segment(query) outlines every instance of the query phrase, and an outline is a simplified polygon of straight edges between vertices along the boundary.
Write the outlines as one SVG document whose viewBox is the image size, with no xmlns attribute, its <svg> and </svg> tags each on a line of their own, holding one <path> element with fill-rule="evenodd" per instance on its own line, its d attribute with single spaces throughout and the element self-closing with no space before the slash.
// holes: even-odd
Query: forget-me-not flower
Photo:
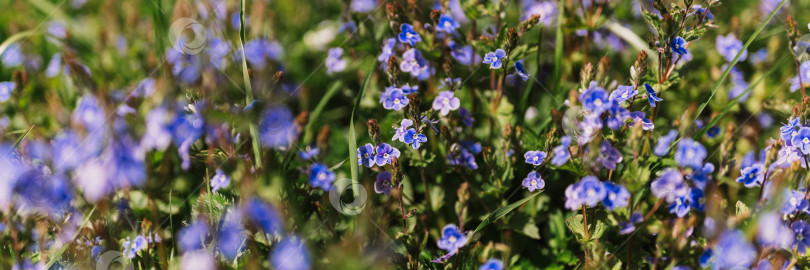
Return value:
<svg viewBox="0 0 810 270">
<path fill-rule="evenodd" d="M 444 32 L 449 34 L 454 32 L 461 25 L 456 21 L 454 20 L 450 14 L 445 14 L 441 15 L 437 24 L 435 28 L 437 31 Z"/>
<path fill-rule="evenodd" d="M 378 166 L 382 166 L 386 164 L 392 163 L 393 159 L 400 157 L 400 151 L 386 143 L 382 143 L 376 147 L 376 154 L 374 160 Z"/>
<path fill-rule="evenodd" d="M 345 70 L 347 64 L 345 60 L 341 58 L 343 53 L 343 49 L 339 47 L 329 49 L 328 55 L 325 61 L 325 65 L 327 69 L 327 74 L 331 74 Z"/>
<path fill-rule="evenodd" d="M 703 164 L 703 160 L 707 157 L 707 152 L 703 145 L 689 138 L 684 138 L 679 141 L 677 145 L 677 149 L 674 157 L 676 162 L 683 167 L 690 167 L 696 169 L 701 168 Z M 808 136 L 810 136 L 810 129 L 808 129 Z"/>
<path fill-rule="evenodd" d="M 752 165 L 747 167 L 746 167 L 741 170 L 741 175 L 735 181 L 742 183 L 749 188 L 757 186 L 762 184 L 764 177 L 764 165 L 761 163 L 756 163 Z"/>
<path fill-rule="evenodd" d="M 684 46 L 688 45 L 685 39 L 681 37 L 675 37 L 671 43 L 670 45 L 672 49 L 673 53 L 677 54 L 682 56 L 687 54 L 689 52 L 688 51 Z"/>
<path fill-rule="evenodd" d="M 428 140 L 426 136 L 422 134 L 417 132 L 415 129 L 411 128 L 412 129 L 408 129 L 403 137 L 403 142 L 407 144 L 410 144 L 415 150 L 419 149 L 420 145 Z"/>
<path fill-rule="evenodd" d="M 321 163 L 316 163 L 311 165 L 309 169 L 309 179 L 310 185 L 314 187 L 323 189 L 324 191 L 328 191 L 331 187 L 332 183 L 335 179 L 335 173 L 331 171 L 327 166 Z"/>
<path fill-rule="evenodd" d="M 441 115 L 444 116 L 448 115 L 451 110 L 457 110 L 460 106 L 460 99 L 454 96 L 454 92 L 450 91 L 441 91 L 438 95 L 434 100 L 432 104 L 432 108 L 441 112 Z"/>
<path fill-rule="evenodd" d="M 539 166 L 544 161 L 547 156 L 547 153 L 543 151 L 527 151 L 524 155 L 525 160 L 526 158 L 526 163 L 531 164 L 535 166 Z"/>
<path fill-rule="evenodd" d="M 644 86 L 647 93 L 647 97 L 649 102 L 652 107 L 656 107 L 656 102 L 664 101 L 663 100 L 663 99 L 658 97 L 654 89 L 647 83 L 645 83 Z"/>
<path fill-rule="evenodd" d="M 624 102 L 638 94 L 638 90 L 637 90 L 632 86 L 631 86 L 619 85 L 616 90 L 612 91 L 609 96 L 609 100 L 611 101 Z"/>
<path fill-rule="evenodd" d="M 517 61 L 514 63 L 515 71 L 516 75 L 517 75 L 523 79 L 523 81 L 527 81 L 529 77 L 525 69 L 522 61 Z"/>
<path fill-rule="evenodd" d="M 371 144 L 365 144 L 365 145 L 358 147 L 357 151 L 358 159 L 358 163 L 365 166 L 370 168 L 373 167 L 376 162 L 375 157 L 374 150 L 374 146 Z"/>
<path fill-rule="evenodd" d="M 4 102 L 10 99 L 12 91 L 16 88 L 16 83 L 14 82 L 0 82 L 0 102 Z"/>
<path fill-rule="evenodd" d="M 215 176 L 211 179 L 211 187 L 213 192 L 217 192 L 220 189 L 228 187 L 231 181 L 230 177 L 225 174 L 221 169 L 217 169 L 216 172 Z"/>
<path fill-rule="evenodd" d="M 400 28 L 400 33 L 398 36 L 399 41 L 402 43 L 406 43 L 412 45 L 410 46 L 414 46 L 416 42 L 422 41 L 421 40 L 421 38 L 419 34 L 415 32 L 414 28 L 411 24 L 403 23 Z"/>
<path fill-rule="evenodd" d="M 502 49 L 498 49 L 494 52 L 488 52 L 485 56 L 483 60 L 483 63 L 488 64 L 490 64 L 490 68 L 493 69 L 497 69 L 501 68 L 503 64 L 502 61 L 505 56 L 506 56 L 506 52 Z"/>
<path fill-rule="evenodd" d="M 545 183 L 541 176 L 538 172 L 534 171 L 531 171 L 523 181 L 522 184 L 524 187 L 528 188 L 529 191 L 532 192 L 536 190 L 543 189 L 545 185 Z"/>
</svg>

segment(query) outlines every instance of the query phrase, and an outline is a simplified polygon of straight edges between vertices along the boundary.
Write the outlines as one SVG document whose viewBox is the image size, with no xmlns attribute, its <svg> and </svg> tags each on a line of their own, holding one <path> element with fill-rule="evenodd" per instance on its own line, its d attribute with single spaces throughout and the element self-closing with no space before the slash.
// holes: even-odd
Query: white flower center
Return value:
<svg viewBox="0 0 810 270">
<path fill-rule="evenodd" d="M 414 134 L 413 137 L 413 139 L 417 139 L 418 138 L 418 134 Z"/>
<path fill-rule="evenodd" d="M 394 100 L 394 104 L 400 104 L 401 102 L 399 98 L 397 98 Z"/>
<path fill-rule="evenodd" d="M 689 158 L 693 158 L 695 154 L 695 151 L 693 149 L 689 149 L 686 154 L 686 157 Z"/>
<path fill-rule="evenodd" d="M 537 156 L 535 156 L 531 159 L 534 161 L 538 161 L 539 157 Z"/>
<path fill-rule="evenodd" d="M 448 98 L 444 98 L 442 101 L 443 104 L 448 104 L 450 103 L 450 99 Z"/>
<path fill-rule="evenodd" d="M 413 37 L 413 34 L 409 33 L 406 33 L 406 38 L 409 39 Z"/>
<path fill-rule="evenodd" d="M 386 159 L 390 158 L 389 157 L 389 154 L 387 153 L 386 153 L 382 156 Z"/>
<path fill-rule="evenodd" d="M 318 172 L 317 178 L 320 180 L 324 180 L 328 177 L 327 176 L 325 172 L 320 172 L 319 174 Z"/>
<path fill-rule="evenodd" d="M 596 192 L 593 188 L 589 188 L 586 193 L 588 193 L 586 194 L 590 197 L 595 195 L 596 193 Z"/>
<path fill-rule="evenodd" d="M 608 197 L 609 197 L 609 200 L 615 200 L 616 198 L 616 194 L 612 192 L 611 192 Z"/>
<path fill-rule="evenodd" d="M 448 242 L 455 243 L 457 239 L 455 236 L 450 236 L 451 237 L 447 240 L 450 241 Z"/>
<path fill-rule="evenodd" d="M 794 130 L 791 134 L 791 136 L 795 136 L 799 133 L 798 132 Z"/>
<path fill-rule="evenodd" d="M 602 104 L 602 103 L 601 99 L 597 99 L 594 101 L 594 105 L 599 106 L 603 105 Z"/>
<path fill-rule="evenodd" d="M 797 202 L 796 198 L 790 198 L 790 200 L 789 201 L 792 206 L 796 206 L 798 202 Z"/>
<path fill-rule="evenodd" d="M 810 143 L 810 139 L 809 138 L 805 138 L 801 141 L 805 144 L 806 144 Z"/>
<path fill-rule="evenodd" d="M 531 185 L 534 185 L 532 186 L 537 185 L 537 181 L 536 180 L 532 180 L 531 183 Z"/>
</svg>

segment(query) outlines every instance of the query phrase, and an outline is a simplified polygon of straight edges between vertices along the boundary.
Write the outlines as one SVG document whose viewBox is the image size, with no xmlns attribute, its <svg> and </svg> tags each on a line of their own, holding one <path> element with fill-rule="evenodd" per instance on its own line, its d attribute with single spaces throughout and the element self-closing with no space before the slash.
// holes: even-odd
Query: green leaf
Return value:
<svg viewBox="0 0 810 270">
<path fill-rule="evenodd" d="M 335 81 L 332 85 L 327 91 L 321 98 L 317 106 L 311 112 L 309 116 L 309 120 L 306 125 L 304 138 L 303 143 L 310 144 L 314 135 L 314 124 L 322 112 L 324 108 L 330 99 L 341 89 L 342 85 L 342 81 Z"/>
<path fill-rule="evenodd" d="M 742 54 L 747 51 L 748 48 L 751 44 L 772 19 L 781 9 L 781 8 L 788 0 L 782 0 L 778 6 L 771 12 L 767 19 L 766 19 L 746 42 L 732 61 L 728 65 L 722 74 L 720 78 L 716 81 L 709 94 L 705 101 L 701 103 L 698 109 L 695 114 L 695 120 L 698 120 L 701 116 L 702 112 L 711 100 L 723 82 L 728 76 L 731 70 L 737 63 Z"/>
<path fill-rule="evenodd" d="M 350 170 L 352 182 L 352 189 L 354 193 L 354 196 L 358 196 L 359 182 L 359 175 L 358 160 L 356 156 L 357 150 L 357 142 L 354 124 L 354 117 L 358 109 L 361 100 L 369 84 L 371 78 L 373 74 L 373 69 L 368 72 L 362 87 L 356 98 L 355 104 L 352 110 L 349 126 L 349 134 L 348 138 L 349 148 L 348 158 L 350 162 Z"/>
<path fill-rule="evenodd" d="M 534 192 L 525 198 L 504 207 L 502 207 L 494 211 L 485 219 L 481 223 L 474 231 L 473 234 L 477 233 L 487 225 L 503 217 L 512 211 L 530 200 L 542 192 Z"/>
<path fill-rule="evenodd" d="M 555 94 L 558 93 L 561 88 L 562 81 L 561 74 L 561 70 L 563 65 L 562 60 L 563 56 L 564 36 L 563 32 L 562 27 L 564 20 L 564 10 L 566 10 L 562 8 L 557 10 L 559 11 L 557 22 L 555 48 L 554 68 L 552 77 L 555 81 L 553 90 Z M 563 7 L 565 4 L 563 0 L 558 1 L 558 7 Z"/>
</svg>

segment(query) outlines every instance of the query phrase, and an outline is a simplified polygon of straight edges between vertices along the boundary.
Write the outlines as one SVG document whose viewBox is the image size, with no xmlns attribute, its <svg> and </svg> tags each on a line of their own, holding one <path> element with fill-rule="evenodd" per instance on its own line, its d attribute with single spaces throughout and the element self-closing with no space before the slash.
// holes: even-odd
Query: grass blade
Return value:
<svg viewBox="0 0 810 270">
<path fill-rule="evenodd" d="M 240 0 L 240 41 L 239 45 L 240 47 L 242 67 L 244 84 L 245 84 L 246 102 L 246 106 L 250 105 L 254 99 L 252 91 L 252 87 L 249 76 L 245 53 L 244 54 L 245 34 L 245 0 Z M 252 140 L 252 146 L 254 154 L 256 168 L 261 169 L 262 167 L 261 147 L 258 129 L 256 123 L 250 122 L 249 129 Z"/>
<path fill-rule="evenodd" d="M 720 78 L 716 81 L 709 94 L 705 101 L 701 104 L 696 112 L 695 117 L 695 121 L 699 118 L 702 112 L 711 100 L 717 91 L 720 86 L 728 76 L 731 70 L 738 62 L 741 56 L 762 31 L 772 19 L 781 9 L 781 8 L 788 0 L 782 0 L 778 6 L 772 11 L 768 17 L 759 27 L 753 34 L 745 43 L 743 47 L 738 53 L 732 61 L 728 65 L 722 74 Z"/>
<path fill-rule="evenodd" d="M 19 33 L 14 34 L 8 38 L 1 44 L 0 45 L 0 55 L 1 55 L 14 43 L 18 41 L 23 40 L 31 36 L 36 32 L 32 30 L 32 31 L 19 32 Z"/>
<path fill-rule="evenodd" d="M 561 87 L 562 80 L 560 76 L 561 76 L 562 62 L 563 55 L 564 37 L 563 33 L 562 26 L 564 19 L 564 9 L 561 8 L 557 10 L 559 12 L 557 20 L 555 49 L 554 68 L 553 74 L 552 78 L 554 78 L 554 85 L 553 92 L 554 94 L 558 93 Z M 558 4 L 559 8 L 564 6 L 563 0 L 560 0 Z"/>
<path fill-rule="evenodd" d="M 485 219 L 482 222 L 474 231 L 473 234 L 477 233 L 486 226 L 491 223 L 503 217 L 515 209 L 527 202 L 541 193 L 542 192 L 533 192 L 532 194 L 516 202 L 506 206 L 498 209 L 494 211 Z"/>
<path fill-rule="evenodd" d="M 324 108 L 328 102 L 342 87 L 342 81 L 337 81 L 328 89 L 324 96 L 320 98 L 318 105 L 311 111 L 308 122 L 305 129 L 305 134 L 303 142 L 310 145 L 313 135 L 314 137 L 314 120 L 318 119 Z"/>
<path fill-rule="evenodd" d="M 85 227 L 94 213 L 97 205 L 94 204 L 90 212 L 86 215 L 84 220 L 82 223 L 73 235 L 70 242 L 65 243 L 52 254 L 48 256 L 49 259 L 47 263 L 46 268 L 50 269 L 50 268 L 61 256 L 74 241 L 79 234 L 82 230 L 81 229 Z"/>
<path fill-rule="evenodd" d="M 354 117 L 358 109 L 360 103 L 365 92 L 368 87 L 371 77 L 373 74 L 373 70 L 370 70 L 367 75 L 362 86 L 360 91 L 357 96 L 351 115 L 349 126 L 349 134 L 348 138 L 349 148 L 348 158 L 350 162 L 350 168 L 352 184 L 352 189 L 354 193 L 354 196 L 359 196 L 358 190 L 359 186 L 359 176 L 358 159 L 356 158 L 357 146 L 357 142 L 354 124 Z"/>
</svg>

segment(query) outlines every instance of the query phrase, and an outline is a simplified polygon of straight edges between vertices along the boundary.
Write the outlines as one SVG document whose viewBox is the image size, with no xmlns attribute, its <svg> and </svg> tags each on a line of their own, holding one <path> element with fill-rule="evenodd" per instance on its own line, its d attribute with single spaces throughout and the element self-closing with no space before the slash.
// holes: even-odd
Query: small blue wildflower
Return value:
<svg viewBox="0 0 810 270">
<path fill-rule="evenodd" d="M 713 269 L 726 269 L 747 268 L 752 264 L 757 256 L 757 252 L 755 247 L 747 241 L 743 232 L 736 230 L 731 230 L 723 232 L 719 237 L 718 240 L 713 249 L 713 257 L 715 261 L 713 265 L 712 264 Z"/>
<path fill-rule="evenodd" d="M 793 117 L 788 120 L 788 123 L 780 127 L 780 138 L 789 146 L 793 146 L 791 143 L 792 137 L 798 135 L 798 130 L 804 126 L 800 123 L 800 119 L 796 117 L 796 118 Z"/>
<path fill-rule="evenodd" d="M 527 81 L 529 77 L 529 76 L 525 69 L 522 61 L 517 61 L 514 63 L 515 71 L 516 75 L 520 76 L 523 80 L 523 81 Z"/>
<path fill-rule="evenodd" d="M 580 132 L 577 136 L 578 143 L 583 145 L 589 142 L 596 136 L 598 132 L 603 126 L 602 120 L 598 115 L 594 114 L 590 114 L 585 116 L 584 120 L 577 123 Z"/>
<path fill-rule="evenodd" d="M 403 142 L 407 144 L 410 144 L 415 150 L 419 149 L 420 145 L 428 140 L 426 136 L 422 134 L 417 132 L 415 129 L 411 128 L 412 129 L 408 129 L 403 137 Z"/>
<path fill-rule="evenodd" d="M 375 183 L 374 189 L 377 194 L 384 194 L 389 197 L 391 191 L 394 187 L 392 181 L 392 173 L 384 171 L 377 175 Z"/>
<path fill-rule="evenodd" d="M 411 46 L 415 46 L 415 43 L 421 41 L 421 38 L 419 34 L 414 31 L 414 27 L 411 24 L 403 23 L 400 28 L 401 32 L 398 36 L 399 41 L 404 44 L 410 44 Z"/>
<path fill-rule="evenodd" d="M 810 127 L 801 127 L 798 131 L 791 139 L 792 146 L 798 148 L 802 153 L 806 155 L 810 154 Z"/>
<path fill-rule="evenodd" d="M 10 99 L 12 91 L 16 88 L 16 83 L 14 82 L 0 82 L 0 102 L 4 102 Z"/>
<path fill-rule="evenodd" d="M 207 224 L 201 221 L 198 221 L 180 230 L 178 237 L 178 243 L 184 252 L 192 251 L 196 250 L 203 249 L 209 238 L 209 228 Z"/>
<path fill-rule="evenodd" d="M 781 215 L 774 213 L 766 213 L 759 217 L 758 227 L 757 241 L 766 247 L 783 248 L 789 248 L 793 246 L 794 232 L 783 223 Z"/>
<path fill-rule="evenodd" d="M 540 15 L 540 23 L 544 24 L 546 27 L 551 26 L 557 16 L 558 10 L 556 1 L 521 1 L 524 5 L 524 12 L 521 18 L 523 20 L 527 19 L 534 15 Z"/>
<path fill-rule="evenodd" d="M 234 260 L 246 247 L 246 232 L 244 229 L 242 222 L 242 212 L 232 209 L 226 212 L 220 222 L 216 241 L 217 246 L 222 255 L 228 260 Z"/>
<path fill-rule="evenodd" d="M 619 105 L 618 101 L 611 101 L 612 105 L 608 110 L 609 114 L 608 118 L 606 120 L 607 126 L 613 130 L 617 130 L 622 127 L 627 119 L 631 118 L 629 111 Z"/>
<path fill-rule="evenodd" d="M 452 78 L 448 77 L 449 78 L 444 78 L 440 83 L 439 89 L 446 89 L 451 91 L 454 89 L 458 89 L 460 88 L 461 78 L 457 77 L 456 78 Z"/>
<path fill-rule="evenodd" d="M 802 256 L 804 256 L 806 252 L 808 247 L 810 247 L 810 226 L 806 221 L 802 220 L 798 220 L 791 225 L 791 229 L 795 234 L 795 245 L 798 253 Z"/>
<path fill-rule="evenodd" d="M 695 187 L 700 189 L 704 189 L 707 184 L 711 179 L 711 174 L 715 171 L 715 166 L 711 163 L 705 163 L 702 168 L 694 171 L 690 178 L 691 182 Z"/>
<path fill-rule="evenodd" d="M 376 5 L 376 1 L 372 0 L 352 0 L 351 2 L 350 9 L 354 12 L 364 13 L 372 11 L 375 7 Z"/>
<path fill-rule="evenodd" d="M 535 166 L 539 166 L 544 161 L 547 156 L 547 153 L 543 151 L 527 151 L 524 155 L 525 160 L 526 158 L 526 163 L 531 164 Z"/>
<path fill-rule="evenodd" d="M 408 105 L 409 99 L 403 92 L 400 88 L 392 87 L 387 87 L 385 93 L 382 94 L 380 102 L 382 103 L 384 108 L 390 110 L 399 110 Z"/>
<path fill-rule="evenodd" d="M 392 163 L 393 159 L 400 157 L 400 151 L 386 143 L 382 143 L 376 147 L 376 154 L 374 160 L 378 166 L 382 166 L 386 164 Z"/>
<path fill-rule="evenodd" d="M 658 141 L 654 150 L 655 155 L 660 157 L 666 155 L 672 142 L 677 138 L 678 133 L 677 131 L 673 129 L 668 132 L 666 136 L 661 136 Z"/>
<path fill-rule="evenodd" d="M 570 156 L 570 152 L 568 149 L 571 143 L 571 138 L 568 136 L 563 136 L 561 139 L 561 144 L 553 149 L 553 154 L 550 163 L 556 166 L 561 166 L 569 160 Z"/>
<path fill-rule="evenodd" d="M 15 42 L 8 46 L 5 51 L 0 57 L 0 62 L 2 62 L 2 65 L 8 68 L 18 67 L 22 64 L 25 58 L 20 48 L 20 44 Z"/>
<path fill-rule="evenodd" d="M 736 56 L 742 51 L 739 61 L 744 61 L 747 57 L 747 50 L 743 51 L 743 44 L 734 34 L 730 33 L 725 36 L 718 36 L 716 40 L 716 46 L 718 51 L 724 58 L 727 62 L 731 63 Z"/>
<path fill-rule="evenodd" d="M 687 44 L 686 40 L 681 37 L 675 37 L 672 41 L 670 45 L 672 49 L 673 53 L 675 53 L 682 56 L 687 54 L 689 52 L 688 51 L 685 47 Z"/>
<path fill-rule="evenodd" d="M 373 167 L 376 162 L 374 152 L 374 146 L 371 144 L 366 144 L 362 146 L 361 146 L 357 149 L 358 163 L 365 166 L 370 168 Z"/>
<path fill-rule="evenodd" d="M 300 237 L 293 235 L 288 235 L 278 243 L 271 253 L 270 263 L 273 267 L 273 269 L 282 270 L 304 270 L 311 269 L 311 261 L 310 256 L 303 241 L 302 241 Z"/>
<path fill-rule="evenodd" d="M 404 139 L 405 134 L 409 127 L 413 125 L 413 121 L 407 118 L 402 120 L 400 126 L 398 127 L 394 126 L 395 130 L 395 134 L 392 139 L 392 141 L 401 140 L 399 141 L 405 142 Z"/>
<path fill-rule="evenodd" d="M 527 178 L 523 179 L 522 185 L 527 188 L 530 192 L 534 192 L 536 190 L 544 189 L 545 183 L 540 174 L 535 171 L 533 171 L 528 174 Z"/>
<path fill-rule="evenodd" d="M 613 105 L 609 100 L 608 94 L 603 88 L 598 86 L 595 82 L 591 82 L 588 90 L 582 93 L 579 97 L 585 109 L 592 112 L 596 114 L 600 114 L 603 112 L 608 110 Z"/>
<path fill-rule="evenodd" d="M 394 55 L 394 51 L 396 43 L 396 39 L 394 38 L 390 38 L 386 40 L 385 40 L 380 54 L 377 59 L 377 61 L 381 63 L 381 66 L 383 70 L 387 70 L 388 61 L 391 56 Z"/>
<path fill-rule="evenodd" d="M 441 237 L 437 243 L 437 246 L 441 249 L 448 251 L 450 253 L 456 253 L 460 248 L 465 246 L 467 242 L 467 237 L 456 225 L 452 224 L 448 224 L 442 229 L 442 233 Z"/>
<path fill-rule="evenodd" d="M 470 168 L 468 169 L 476 170 L 478 167 L 477 163 L 476 163 L 474 154 L 470 152 L 467 148 L 462 148 L 459 150 L 448 152 L 447 156 L 447 160 L 449 165 L 457 166 L 464 166 Z"/>
<path fill-rule="evenodd" d="M 699 258 L 699 263 L 702 268 L 709 268 L 713 262 L 713 254 L 712 249 L 707 249 Z"/>
<path fill-rule="evenodd" d="M 475 120 L 471 115 L 471 113 L 467 109 L 462 107 L 458 111 L 458 113 L 462 120 L 462 123 L 468 127 L 472 127 Z"/>
<path fill-rule="evenodd" d="M 282 229 L 282 220 L 275 208 L 271 205 L 258 198 L 253 198 L 243 205 L 242 210 L 250 220 L 267 234 L 274 235 Z"/>
<path fill-rule="evenodd" d="M 705 8 L 700 5 L 693 5 L 692 8 L 693 12 L 688 15 L 696 14 L 698 18 L 705 16 L 706 21 L 707 20 L 714 20 L 714 16 L 709 10 Z"/>
<path fill-rule="evenodd" d="M 682 197 L 676 197 L 674 201 L 670 203 L 669 207 L 670 213 L 676 214 L 679 218 L 683 217 L 688 213 L 690 209 L 690 205 L 688 197 L 684 196 L 680 196 Z"/>
<path fill-rule="evenodd" d="M 429 69 L 428 63 L 422 56 L 421 51 L 412 48 L 403 53 L 403 59 L 400 63 L 400 69 L 406 73 L 410 73 L 412 77 L 418 78 L 425 72 Z"/>
<path fill-rule="evenodd" d="M 611 170 L 616 170 L 616 165 L 622 162 L 623 158 L 621 154 L 618 149 L 614 148 L 608 141 L 603 141 L 600 147 L 600 153 L 598 154 L 597 161 L 605 168 Z"/>
<path fill-rule="evenodd" d="M 261 143 L 266 147 L 278 149 L 286 149 L 298 135 L 298 129 L 294 123 L 292 112 L 286 106 L 272 106 L 262 112 L 259 125 L 259 131 L 261 138 Z"/>
<path fill-rule="evenodd" d="M 611 101 L 624 102 L 638 94 L 638 90 L 637 90 L 632 86 L 631 86 L 619 85 L 616 90 L 612 91 L 609 96 L 609 100 Z"/>
<path fill-rule="evenodd" d="M 453 33 L 456 29 L 460 27 L 460 24 L 454 20 L 450 14 L 445 14 L 441 15 L 438 22 L 436 26 L 436 30 L 440 32 L 444 32 L 449 34 Z"/>
<path fill-rule="evenodd" d="M 566 200 L 565 207 L 570 210 L 576 210 L 583 206 L 591 207 L 595 206 L 607 196 L 607 192 L 602 182 L 598 180 L 595 176 L 586 176 L 576 183 L 568 186 L 565 191 Z"/>
<path fill-rule="evenodd" d="M 328 55 L 325 61 L 325 65 L 327 68 L 327 74 L 331 74 L 345 70 L 347 65 L 346 61 L 341 58 L 343 52 L 342 48 L 336 47 L 338 48 L 331 48 L 328 53 Z"/>
<path fill-rule="evenodd" d="M 786 190 L 781 210 L 783 215 L 793 215 L 802 212 L 807 211 L 809 207 L 808 200 L 806 200 L 804 196 L 804 192 L 795 190 Z"/>
<path fill-rule="evenodd" d="M 705 148 L 700 143 L 693 140 L 689 138 L 683 138 L 678 143 L 676 152 L 674 157 L 676 162 L 683 167 L 690 167 L 695 169 L 703 167 L 703 160 L 707 157 L 707 152 Z M 810 129 L 808 129 L 808 136 L 810 136 Z"/>
<path fill-rule="evenodd" d="M 741 175 L 735 181 L 742 183 L 749 188 L 761 185 L 764 178 L 764 165 L 761 163 L 756 163 L 752 165 L 747 167 L 746 167 L 741 170 Z"/>
<path fill-rule="evenodd" d="M 679 170 L 673 168 L 669 168 L 664 170 L 660 177 L 654 180 L 651 184 L 650 190 L 655 197 L 660 198 L 666 198 L 667 202 L 671 203 L 675 202 L 676 198 L 687 196 L 690 190 L 686 184 L 685 184 L 683 176 Z"/>
<path fill-rule="evenodd" d="M 790 91 L 793 92 L 801 88 L 800 81 L 805 85 L 810 84 L 810 61 L 805 61 L 800 64 L 799 71 L 797 76 L 791 79 Z M 810 47 L 807 48 L 810 50 Z M 806 45 L 810 46 L 810 44 Z"/>
<path fill-rule="evenodd" d="M 231 181 L 230 177 L 225 174 L 222 170 L 218 169 L 217 168 L 215 176 L 211 179 L 211 183 L 212 191 L 216 192 L 221 189 L 229 186 Z"/>
<path fill-rule="evenodd" d="M 612 211 L 618 208 L 627 206 L 629 200 L 630 194 L 624 186 L 610 182 L 603 182 L 607 194 L 602 201 L 602 203 L 608 210 Z"/>
<path fill-rule="evenodd" d="M 503 270 L 504 268 L 503 262 L 498 259 L 494 258 L 487 260 L 484 264 L 479 267 L 479 270 Z"/>
<path fill-rule="evenodd" d="M 441 115 L 444 116 L 448 115 L 451 110 L 457 110 L 460 106 L 460 99 L 454 96 L 454 92 L 450 91 L 441 91 L 438 95 L 434 100 L 431 107 L 435 110 L 440 111 Z"/>
<path fill-rule="evenodd" d="M 319 154 L 320 151 L 318 147 L 312 147 L 308 146 L 304 149 L 298 151 L 299 157 L 303 160 L 309 160 L 315 157 Z"/>
<path fill-rule="evenodd" d="M 632 120 L 633 125 L 636 125 L 636 123 L 641 122 L 642 124 L 642 129 L 646 131 L 654 130 L 655 125 L 650 119 L 645 117 L 645 113 L 641 111 L 630 112 L 630 117 Z"/>
<path fill-rule="evenodd" d="M 749 62 L 755 65 L 765 62 L 768 58 L 768 53 L 766 49 L 762 48 L 755 53 L 751 55 L 752 56 L 748 58 Z"/>
<path fill-rule="evenodd" d="M 328 192 L 331 187 L 332 183 L 335 179 L 335 173 L 331 171 L 327 166 L 321 163 L 316 163 L 311 165 L 309 169 L 309 179 L 310 185 L 316 188 L 320 188 Z"/>
<path fill-rule="evenodd" d="M 466 65 L 477 64 L 481 62 L 481 58 L 480 55 L 474 53 L 473 47 L 470 45 L 463 45 L 465 46 L 458 45 L 453 41 L 448 41 L 448 48 L 450 48 L 450 55 L 457 61 L 462 65 Z"/>
<path fill-rule="evenodd" d="M 490 64 L 490 68 L 493 69 L 497 69 L 501 68 L 503 64 L 502 62 L 503 58 L 507 55 L 503 49 L 498 49 L 494 52 L 488 52 L 485 56 L 483 60 L 483 63 L 488 64 Z"/>
<path fill-rule="evenodd" d="M 400 88 L 405 95 L 418 94 L 419 87 L 418 85 L 410 86 L 407 83 Z"/>
<path fill-rule="evenodd" d="M 80 98 L 77 105 L 72 114 L 72 122 L 83 125 L 87 131 L 92 132 L 102 127 L 106 120 L 106 115 L 103 108 L 99 104 L 95 96 L 87 94 Z"/>
<path fill-rule="evenodd" d="M 655 90 L 647 83 L 644 84 L 647 94 L 648 100 L 650 104 L 652 107 L 656 107 L 656 102 L 660 102 L 664 99 L 657 97 Z"/>
</svg>

